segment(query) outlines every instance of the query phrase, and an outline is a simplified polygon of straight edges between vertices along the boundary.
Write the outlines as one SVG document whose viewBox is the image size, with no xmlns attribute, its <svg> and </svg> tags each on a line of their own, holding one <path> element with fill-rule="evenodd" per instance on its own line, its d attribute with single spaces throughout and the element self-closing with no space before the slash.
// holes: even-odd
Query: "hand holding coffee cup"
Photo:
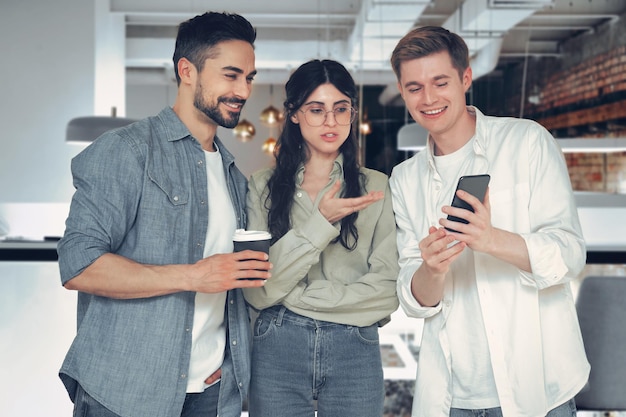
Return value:
<svg viewBox="0 0 626 417">
<path fill-rule="evenodd" d="M 263 252 L 269 255 L 269 251 L 271 238 L 271 234 L 265 231 L 260 231 L 237 229 L 233 237 L 234 252 L 240 252 L 246 250 L 250 250 Z M 243 279 L 262 279 L 260 278 L 240 278 Z"/>
</svg>

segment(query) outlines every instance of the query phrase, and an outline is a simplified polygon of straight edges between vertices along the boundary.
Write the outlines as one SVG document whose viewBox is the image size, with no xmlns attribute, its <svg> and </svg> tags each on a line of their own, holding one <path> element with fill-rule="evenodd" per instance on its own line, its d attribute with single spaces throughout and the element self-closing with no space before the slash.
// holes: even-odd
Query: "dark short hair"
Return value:
<svg viewBox="0 0 626 417">
<path fill-rule="evenodd" d="M 221 42 L 233 40 L 242 40 L 253 45 L 256 38 L 256 31 L 248 20 L 236 14 L 208 12 L 183 22 L 179 25 L 173 57 L 174 67 L 177 83 L 181 83 L 177 65 L 179 60 L 184 57 L 190 61 L 201 72 L 206 59 L 210 57 L 212 49 Z"/>
<path fill-rule="evenodd" d="M 449 53 L 454 67 L 458 71 L 460 78 L 469 65 L 469 53 L 467 45 L 463 39 L 458 35 L 442 27 L 434 26 L 424 26 L 412 30 L 408 33 L 399 41 L 394 50 L 391 57 L 391 65 L 398 80 L 401 78 L 400 67 L 402 63 L 408 61 L 444 51 Z"/>
</svg>

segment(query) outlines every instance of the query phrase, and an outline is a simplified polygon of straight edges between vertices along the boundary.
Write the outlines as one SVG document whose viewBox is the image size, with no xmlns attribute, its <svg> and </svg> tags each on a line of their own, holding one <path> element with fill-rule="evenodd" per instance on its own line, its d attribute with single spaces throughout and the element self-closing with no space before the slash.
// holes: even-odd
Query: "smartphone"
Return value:
<svg viewBox="0 0 626 417">
<path fill-rule="evenodd" d="M 478 175 L 460 176 L 453 198 L 451 206 L 465 209 L 474 212 L 473 207 L 456 195 L 456 190 L 463 190 L 471 194 L 483 202 L 490 179 L 490 175 L 486 174 L 482 174 Z M 448 215 L 447 219 L 453 221 L 459 222 L 467 224 L 469 222 L 464 219 L 454 216 Z M 446 227 L 448 231 L 459 233 L 458 231 Z"/>
</svg>

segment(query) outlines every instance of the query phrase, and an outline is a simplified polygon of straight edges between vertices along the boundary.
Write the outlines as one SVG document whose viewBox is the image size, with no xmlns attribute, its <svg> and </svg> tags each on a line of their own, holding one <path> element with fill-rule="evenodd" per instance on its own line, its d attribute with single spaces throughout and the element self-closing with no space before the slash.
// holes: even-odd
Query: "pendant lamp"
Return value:
<svg viewBox="0 0 626 417">
<path fill-rule="evenodd" d="M 135 119 L 120 117 L 116 117 L 116 110 L 114 106 L 111 116 L 91 116 L 79 117 L 71 119 L 67 125 L 66 130 L 66 142 L 71 143 L 79 143 L 83 144 L 91 142 L 104 133 L 113 129 L 125 126 L 136 121 Z"/>
<path fill-rule="evenodd" d="M 274 107 L 271 103 L 273 99 L 273 85 L 270 85 L 270 105 L 261 112 L 260 116 L 260 120 L 262 124 L 268 127 L 273 127 L 278 125 L 284 118 L 282 113 L 278 109 Z"/>
<path fill-rule="evenodd" d="M 233 129 L 233 133 L 237 139 L 244 143 L 252 140 L 256 132 L 256 130 L 253 124 L 245 119 L 242 119 Z"/>
<path fill-rule="evenodd" d="M 413 151 L 418 152 L 424 149 L 426 146 L 428 135 L 428 131 L 420 125 L 416 123 L 409 123 L 411 124 L 406 124 L 400 128 L 397 134 L 397 149 L 403 151 Z"/>
<path fill-rule="evenodd" d="M 273 155 L 276 145 L 277 142 L 275 138 L 271 137 L 270 137 L 263 143 L 262 148 L 263 152 L 269 155 Z"/>
</svg>

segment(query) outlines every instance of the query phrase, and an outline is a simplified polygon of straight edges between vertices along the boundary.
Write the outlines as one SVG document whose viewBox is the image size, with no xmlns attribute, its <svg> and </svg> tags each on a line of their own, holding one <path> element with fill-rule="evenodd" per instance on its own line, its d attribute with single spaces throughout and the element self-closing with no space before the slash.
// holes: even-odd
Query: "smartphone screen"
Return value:
<svg viewBox="0 0 626 417">
<path fill-rule="evenodd" d="M 478 175 L 474 175 L 462 176 L 460 177 L 453 197 L 452 206 L 469 210 L 473 212 L 473 208 L 468 203 L 461 199 L 456 194 L 456 190 L 463 190 L 478 198 L 482 202 L 484 199 L 490 179 L 490 175 L 486 174 L 482 174 Z M 468 222 L 464 219 L 454 216 L 448 215 L 448 220 L 459 222 L 467 224 Z M 458 231 L 448 228 L 446 228 L 447 230 L 458 233 Z"/>
</svg>

